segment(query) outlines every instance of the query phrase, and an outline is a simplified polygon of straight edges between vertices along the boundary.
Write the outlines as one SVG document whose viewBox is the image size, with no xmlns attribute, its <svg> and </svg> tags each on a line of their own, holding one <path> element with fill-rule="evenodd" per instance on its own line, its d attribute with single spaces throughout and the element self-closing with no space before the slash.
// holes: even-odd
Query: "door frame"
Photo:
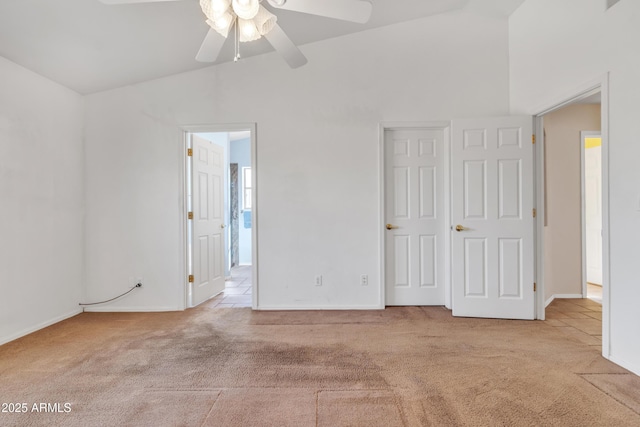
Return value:
<svg viewBox="0 0 640 427">
<path fill-rule="evenodd" d="M 535 183 L 536 203 L 539 214 L 536 219 L 536 277 L 538 286 L 537 297 L 537 318 L 541 320 L 545 319 L 544 251 L 545 247 L 544 230 L 544 127 L 543 116 L 599 92 L 601 96 L 601 124 L 602 152 L 602 234 L 603 278 L 602 289 L 603 293 L 602 304 L 602 356 L 610 360 L 610 229 L 609 198 L 609 72 L 594 80 L 576 88 L 567 94 L 559 97 L 555 101 L 536 109 L 534 127 L 537 143 L 535 149 Z"/>
<path fill-rule="evenodd" d="M 601 137 L 601 132 L 597 131 L 581 131 L 580 134 L 581 172 L 581 247 L 582 271 L 581 275 L 582 279 L 582 297 L 586 299 L 588 294 L 587 285 L 587 250 L 586 227 L 586 179 L 585 161 L 586 149 L 584 143 L 585 138 L 592 137 Z"/>
<path fill-rule="evenodd" d="M 379 242 L 380 278 L 379 301 L 378 308 L 384 309 L 386 305 L 386 253 L 385 204 L 385 181 L 386 177 L 385 170 L 385 131 L 390 130 L 410 130 L 414 129 L 427 130 L 444 130 L 444 144 L 443 163 L 445 170 L 443 171 L 444 179 L 443 185 L 444 189 L 444 232 L 451 229 L 450 208 L 450 141 L 451 121 L 426 121 L 424 122 L 380 122 L 379 127 L 379 145 L 378 149 L 379 163 L 379 208 L 378 227 L 379 231 L 378 238 Z M 444 254 L 442 264 L 444 280 L 445 307 L 451 310 L 451 244 L 450 237 L 444 239 Z"/>
<path fill-rule="evenodd" d="M 258 172 L 256 123 L 232 123 L 230 124 L 218 124 L 188 125 L 180 126 L 182 137 L 181 177 L 182 183 L 180 193 L 182 204 L 179 219 L 180 233 L 183 241 L 180 271 L 183 273 L 183 306 L 188 308 L 190 284 L 188 280 L 188 258 L 190 250 L 188 240 L 188 183 L 186 176 L 188 169 L 189 157 L 187 151 L 191 134 L 202 133 L 212 133 L 250 131 L 251 151 L 252 185 L 252 227 L 251 231 L 252 245 L 252 309 L 258 309 L 259 284 L 258 232 L 258 184 L 257 180 Z"/>
</svg>

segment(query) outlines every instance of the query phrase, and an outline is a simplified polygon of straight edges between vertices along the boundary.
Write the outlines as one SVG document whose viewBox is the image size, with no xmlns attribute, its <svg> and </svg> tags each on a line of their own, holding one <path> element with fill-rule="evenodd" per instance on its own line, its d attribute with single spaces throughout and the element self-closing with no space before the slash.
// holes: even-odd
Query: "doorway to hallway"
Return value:
<svg viewBox="0 0 640 427">
<path fill-rule="evenodd" d="M 225 286 L 224 291 L 213 298 L 207 304 L 207 306 L 225 308 L 252 307 L 252 269 L 249 264 L 248 266 L 239 266 L 231 268 L 230 275 L 225 282 Z"/>
<path fill-rule="evenodd" d="M 582 205 L 582 232 L 583 296 L 598 302 L 602 305 L 602 279 L 603 275 L 602 262 L 602 143 L 600 132 L 584 131 L 581 134 L 581 151 Z"/>
<path fill-rule="evenodd" d="M 185 200 L 187 224 L 185 228 L 186 262 L 188 281 L 185 297 L 187 307 L 193 307 L 203 302 L 221 303 L 222 298 L 227 306 L 239 306 L 254 307 L 256 303 L 257 252 L 256 248 L 257 232 L 256 210 L 257 205 L 255 124 L 246 124 L 197 126 L 184 128 L 186 149 L 185 170 Z M 219 221 L 213 227 L 217 234 L 210 239 L 208 234 L 203 238 L 200 233 L 202 218 L 214 217 Z M 195 292 L 211 273 L 220 280 L 220 286 L 213 288 L 208 292 Z M 213 167 L 220 169 L 220 173 L 214 176 L 199 169 Z M 207 150 L 214 151 L 213 155 L 207 154 Z"/>
<path fill-rule="evenodd" d="M 229 148 L 229 202 L 227 207 L 229 220 L 228 266 L 228 270 L 241 266 L 250 266 L 252 262 L 253 197 L 253 173 L 251 157 L 251 141 L 249 132 L 228 132 Z"/>
<path fill-rule="evenodd" d="M 602 240 L 593 243 L 593 247 L 590 251 L 585 244 L 590 235 L 596 234 L 600 237 L 602 226 L 602 216 L 592 212 L 596 203 L 585 203 L 585 190 L 595 186 L 590 183 L 596 179 L 584 179 L 585 152 L 583 135 L 587 131 L 600 132 L 601 122 L 601 107 L 598 98 L 590 102 L 584 101 L 563 107 L 544 116 L 544 210 L 543 214 L 544 250 L 544 286 L 546 304 L 557 298 L 587 298 L 588 267 L 585 254 L 591 254 L 591 258 L 602 257 Z M 586 227 L 586 219 L 599 217 L 599 221 L 592 221 Z M 595 198 L 602 197 L 597 193 L 590 201 Z M 590 234 L 585 233 L 592 229 L 596 230 Z M 595 168 L 601 174 L 601 167 Z M 597 242 L 598 250 L 594 250 Z"/>
<path fill-rule="evenodd" d="M 603 225 L 601 184 L 604 172 L 600 159 L 593 156 L 600 149 L 602 121 L 601 91 L 597 90 L 564 105 L 541 116 L 543 152 L 542 165 L 544 210 L 541 223 L 543 235 L 543 268 L 545 319 L 561 331 L 599 350 L 603 345 L 603 301 L 602 276 L 603 252 L 602 229 Z M 591 140 L 598 138 L 598 144 Z"/>
</svg>

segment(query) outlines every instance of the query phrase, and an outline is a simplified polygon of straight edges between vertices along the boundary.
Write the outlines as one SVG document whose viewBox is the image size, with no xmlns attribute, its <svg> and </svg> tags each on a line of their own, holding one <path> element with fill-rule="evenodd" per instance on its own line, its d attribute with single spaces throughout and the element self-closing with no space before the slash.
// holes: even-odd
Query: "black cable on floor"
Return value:
<svg viewBox="0 0 640 427">
<path fill-rule="evenodd" d="M 111 299 L 99 302 L 87 303 L 79 303 L 79 305 L 84 306 L 90 305 L 94 305 L 106 303 L 117 299 L 121 297 L 126 295 L 136 289 L 142 287 L 142 283 L 138 283 L 132 288 L 126 292 Z"/>
</svg>

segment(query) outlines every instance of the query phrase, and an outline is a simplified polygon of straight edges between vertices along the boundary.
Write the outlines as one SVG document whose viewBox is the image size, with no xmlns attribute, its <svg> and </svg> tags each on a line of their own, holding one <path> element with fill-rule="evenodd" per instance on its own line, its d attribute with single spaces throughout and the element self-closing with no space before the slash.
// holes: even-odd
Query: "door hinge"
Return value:
<svg viewBox="0 0 640 427">
<path fill-rule="evenodd" d="M 188 281 L 189 283 L 193 283 L 194 281 L 194 275 L 189 275 L 188 277 Z"/>
<path fill-rule="evenodd" d="M 534 207 L 532 211 L 533 218 L 536 218 L 537 216 L 537 211 Z"/>
<path fill-rule="evenodd" d="M 188 148 L 187 150 L 187 154 L 190 158 L 193 154 L 193 150 L 192 148 Z"/>
<path fill-rule="evenodd" d="M 193 212 L 188 212 L 188 219 L 192 220 L 193 218 Z"/>
<path fill-rule="evenodd" d="M 536 292 L 537 290 L 537 286 L 536 282 L 534 282 L 533 287 L 533 291 Z"/>
<path fill-rule="evenodd" d="M 535 134 L 532 134 L 532 144 L 535 144 L 536 142 L 536 138 Z"/>
</svg>

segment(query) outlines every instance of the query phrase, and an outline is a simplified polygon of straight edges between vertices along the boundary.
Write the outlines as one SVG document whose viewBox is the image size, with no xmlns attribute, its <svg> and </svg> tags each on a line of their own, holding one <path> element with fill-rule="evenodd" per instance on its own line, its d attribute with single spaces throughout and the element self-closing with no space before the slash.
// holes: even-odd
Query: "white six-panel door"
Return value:
<svg viewBox="0 0 640 427">
<path fill-rule="evenodd" d="M 452 124 L 451 171 L 451 191 L 452 307 L 454 316 L 524 319 L 533 319 L 535 314 L 534 287 L 534 250 L 532 117 L 505 117 L 473 120 L 454 120 Z"/>
<path fill-rule="evenodd" d="M 193 273 L 194 279 L 192 293 L 192 301 L 194 306 L 223 291 L 225 286 L 224 265 L 224 149 L 196 135 L 192 135 L 193 152 L 192 156 L 193 214 Z"/>
<path fill-rule="evenodd" d="M 444 305 L 444 203 L 443 199 L 444 183 L 444 129 L 404 129 L 402 130 L 385 130 L 384 140 L 385 188 L 385 271 L 386 305 Z"/>
</svg>

